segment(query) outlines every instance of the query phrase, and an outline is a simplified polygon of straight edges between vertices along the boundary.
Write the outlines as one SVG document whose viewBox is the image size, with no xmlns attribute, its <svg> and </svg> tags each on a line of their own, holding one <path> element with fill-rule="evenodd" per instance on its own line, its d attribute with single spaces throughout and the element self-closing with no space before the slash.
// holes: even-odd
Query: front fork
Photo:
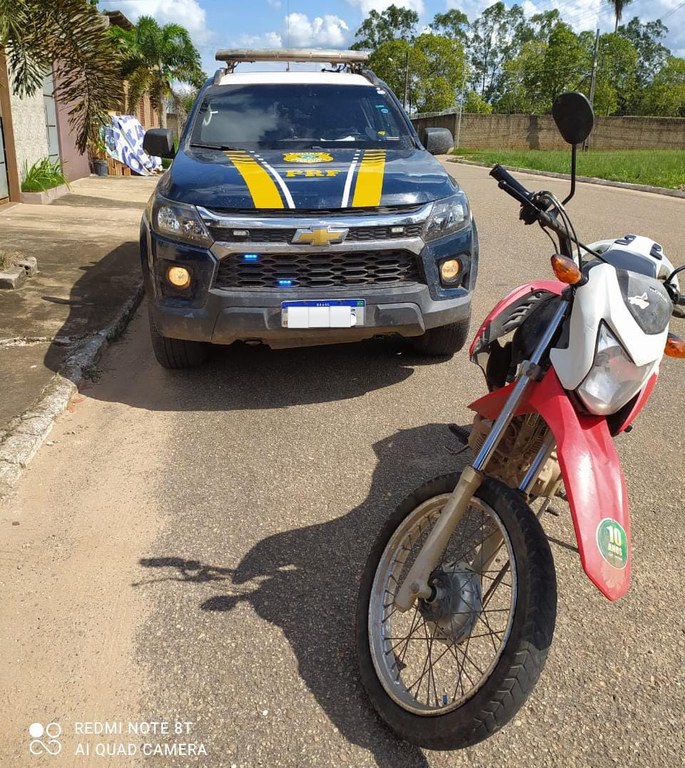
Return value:
<svg viewBox="0 0 685 768">
<path fill-rule="evenodd" d="M 432 600 L 434 592 L 428 580 L 470 503 L 471 499 L 482 483 L 485 475 L 484 470 L 495 451 L 531 384 L 538 379 L 540 371 L 539 364 L 567 313 L 569 302 L 563 298 L 544 334 L 540 339 L 530 359 L 522 363 L 519 377 L 509 397 L 492 427 L 482 447 L 471 465 L 465 467 L 456 486 L 396 595 L 394 604 L 401 611 L 408 611 L 416 599 Z M 550 433 L 520 485 L 521 490 L 529 493 L 539 472 L 554 448 L 553 438 Z M 479 571 L 485 570 L 502 544 L 501 533 L 491 534 L 483 543 L 474 561 L 474 568 Z"/>
</svg>

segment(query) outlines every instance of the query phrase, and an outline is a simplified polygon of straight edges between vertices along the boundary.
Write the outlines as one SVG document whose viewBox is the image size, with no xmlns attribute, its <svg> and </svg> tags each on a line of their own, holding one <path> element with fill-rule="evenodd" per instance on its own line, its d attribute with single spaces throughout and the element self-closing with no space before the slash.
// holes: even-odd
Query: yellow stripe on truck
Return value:
<svg viewBox="0 0 685 768">
<path fill-rule="evenodd" d="M 250 155 L 246 152 L 226 151 L 226 155 L 241 175 L 247 186 L 255 208 L 266 209 L 281 209 L 285 207 L 279 191 L 274 181 L 267 171 Z"/>
<path fill-rule="evenodd" d="M 386 150 L 366 150 L 364 154 L 358 171 L 352 207 L 375 207 L 380 204 L 381 198 L 385 166 Z"/>
</svg>

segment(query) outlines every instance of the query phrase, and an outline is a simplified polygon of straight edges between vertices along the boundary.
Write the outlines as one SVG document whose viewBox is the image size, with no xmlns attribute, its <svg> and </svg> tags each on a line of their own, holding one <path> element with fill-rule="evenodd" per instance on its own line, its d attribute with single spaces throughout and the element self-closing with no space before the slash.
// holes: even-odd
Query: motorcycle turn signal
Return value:
<svg viewBox="0 0 685 768">
<path fill-rule="evenodd" d="M 551 258 L 552 267 L 556 277 L 559 281 L 569 285 L 575 285 L 579 283 L 583 280 L 583 274 L 573 259 L 559 254 L 554 254 Z"/>
<path fill-rule="evenodd" d="M 685 359 L 685 340 L 684 340 L 672 333 L 669 333 L 667 339 L 665 349 L 665 354 L 670 357 Z"/>
</svg>

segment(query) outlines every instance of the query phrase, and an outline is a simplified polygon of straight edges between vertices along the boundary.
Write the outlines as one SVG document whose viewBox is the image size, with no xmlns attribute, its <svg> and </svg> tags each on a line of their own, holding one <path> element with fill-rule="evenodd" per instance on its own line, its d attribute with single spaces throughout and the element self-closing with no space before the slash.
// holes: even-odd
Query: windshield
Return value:
<svg viewBox="0 0 685 768">
<path fill-rule="evenodd" d="M 414 142 L 401 113 L 384 88 L 369 86 L 318 84 L 252 84 L 220 86 L 209 88 L 196 115 L 190 136 L 190 145 L 215 146 L 219 148 L 254 149 L 272 149 L 285 148 L 308 149 L 324 146 L 336 146 L 354 148 L 383 148 L 406 149 L 412 147 Z"/>
</svg>

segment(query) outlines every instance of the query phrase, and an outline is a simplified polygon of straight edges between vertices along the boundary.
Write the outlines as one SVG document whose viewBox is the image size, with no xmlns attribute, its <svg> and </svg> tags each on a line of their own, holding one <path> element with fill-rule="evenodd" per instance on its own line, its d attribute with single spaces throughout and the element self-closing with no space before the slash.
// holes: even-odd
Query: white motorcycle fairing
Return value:
<svg viewBox="0 0 685 768">
<path fill-rule="evenodd" d="M 642 367 L 651 364 L 642 381 L 657 372 L 664 352 L 672 306 L 669 296 L 659 281 L 648 276 L 615 268 L 612 264 L 597 262 L 587 270 L 587 282 L 576 288 L 569 324 L 568 347 L 551 349 L 550 358 L 562 386 L 567 390 L 576 390 L 593 368 L 601 326 L 605 325 L 621 344 L 635 366 Z"/>
</svg>

